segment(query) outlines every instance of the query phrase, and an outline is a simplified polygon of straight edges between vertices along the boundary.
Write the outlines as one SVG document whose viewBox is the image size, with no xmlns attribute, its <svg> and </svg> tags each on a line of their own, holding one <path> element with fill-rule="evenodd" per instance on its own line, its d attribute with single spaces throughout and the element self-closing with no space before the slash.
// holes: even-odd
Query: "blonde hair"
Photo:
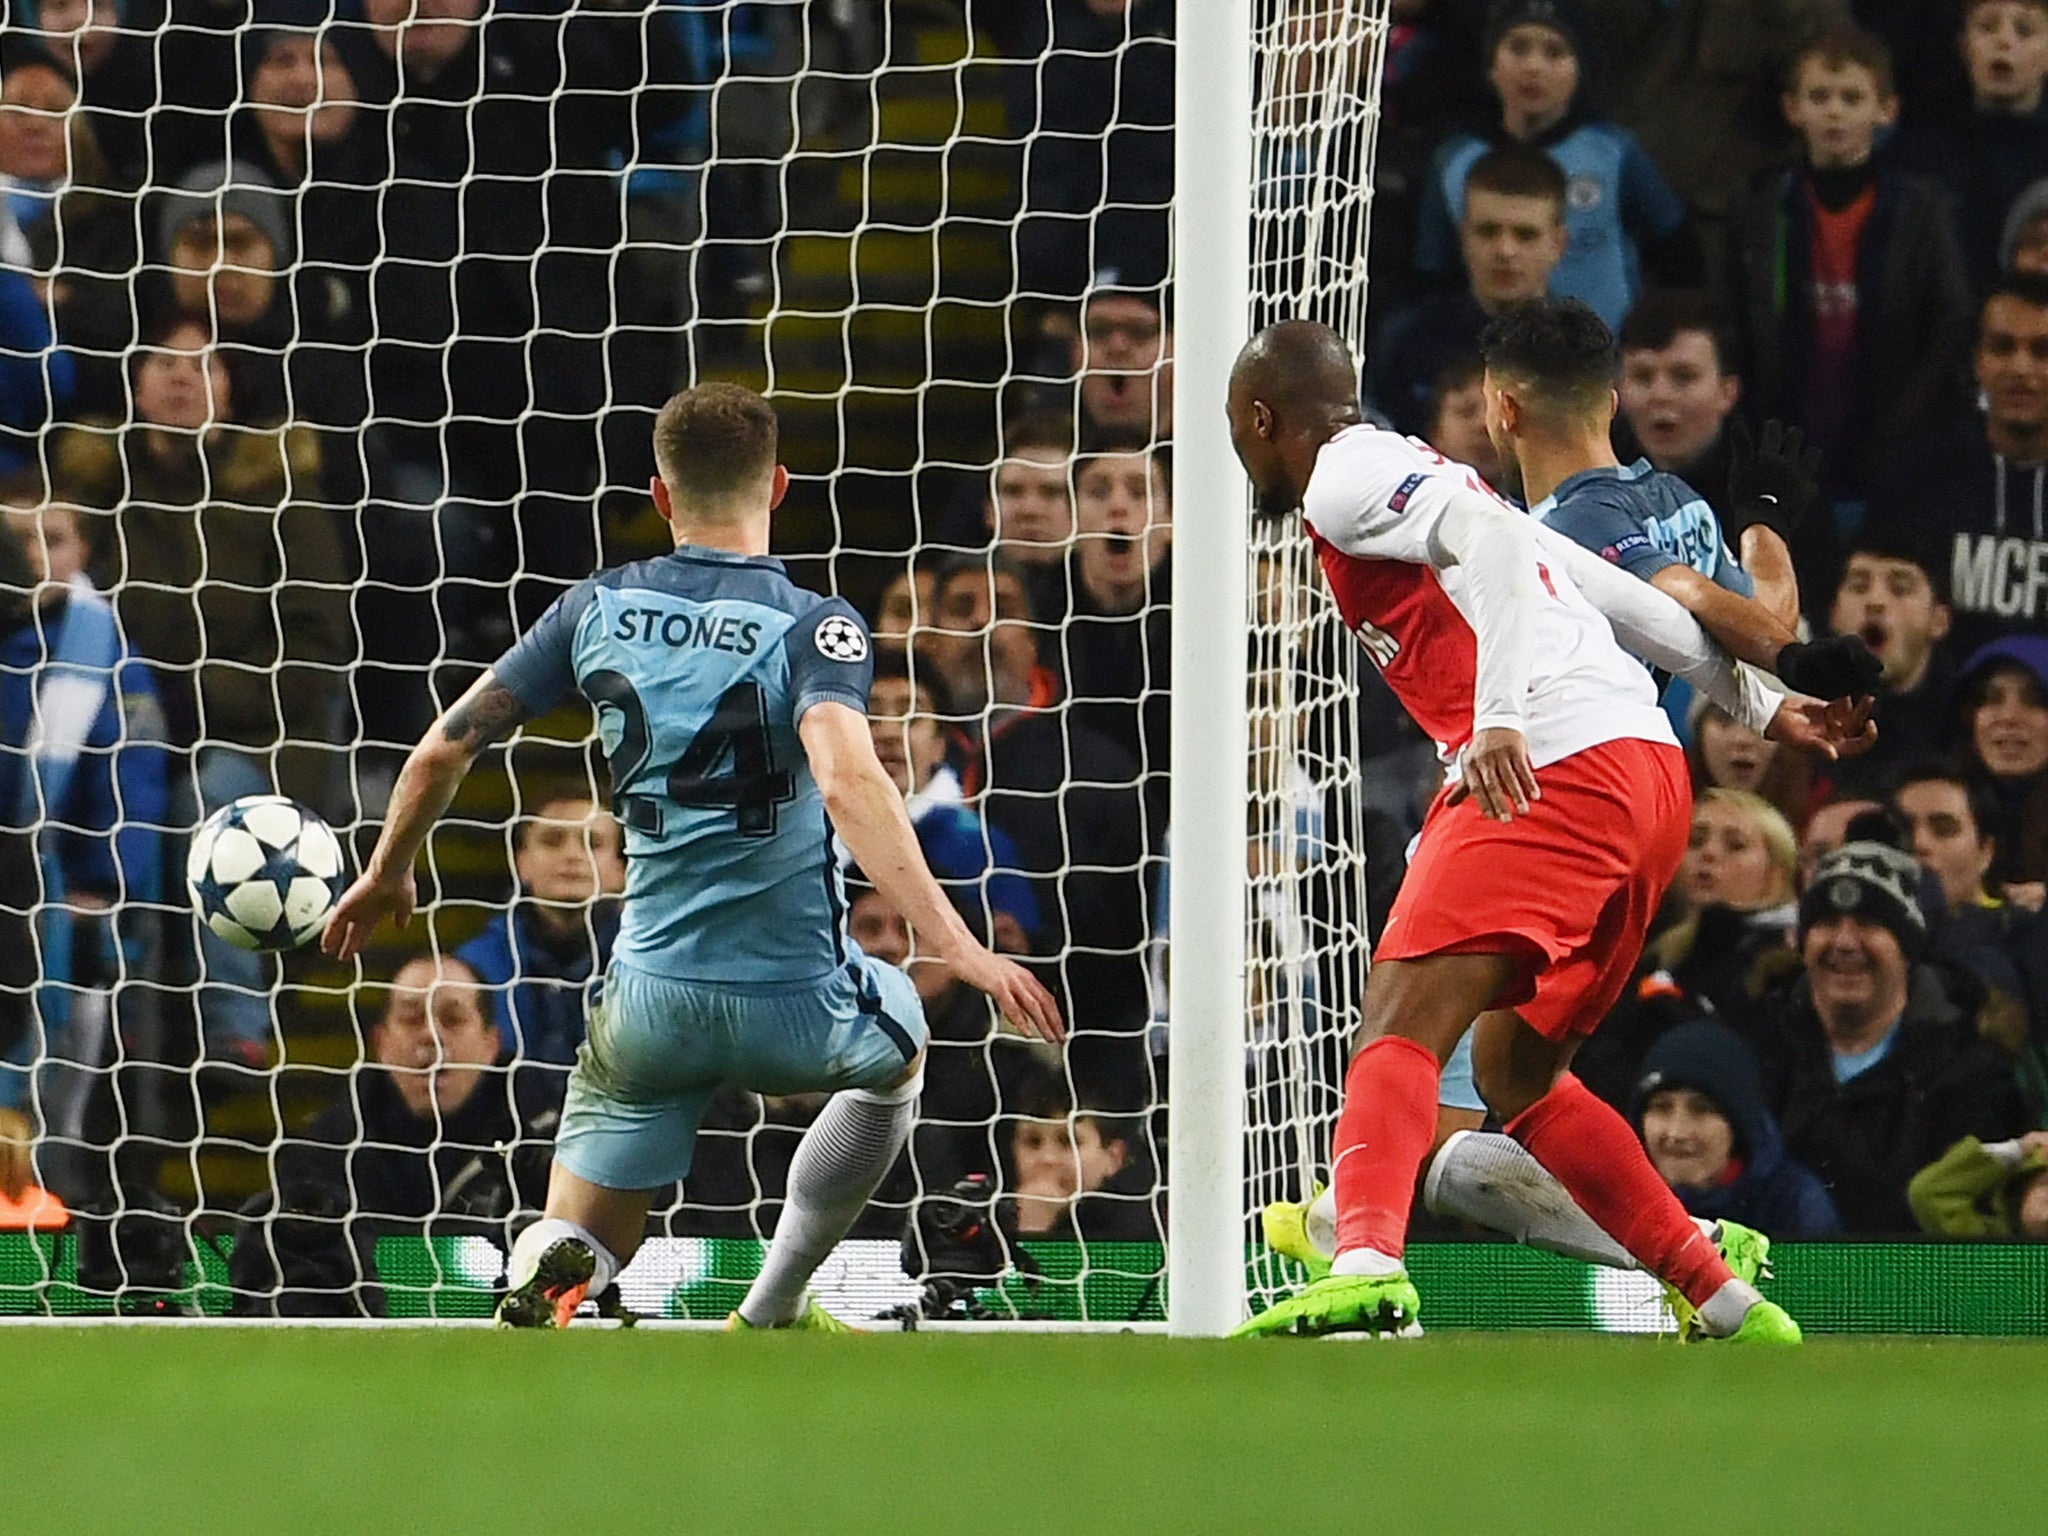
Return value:
<svg viewBox="0 0 2048 1536">
<path fill-rule="evenodd" d="M 1772 864 L 1785 880 L 1788 893 L 1795 888 L 1798 863 L 1797 837 L 1785 816 L 1768 800 L 1753 791 L 1711 786 L 1696 796 L 1695 813 L 1705 805 L 1720 805 L 1736 811 L 1747 817 L 1764 843 Z"/>
</svg>

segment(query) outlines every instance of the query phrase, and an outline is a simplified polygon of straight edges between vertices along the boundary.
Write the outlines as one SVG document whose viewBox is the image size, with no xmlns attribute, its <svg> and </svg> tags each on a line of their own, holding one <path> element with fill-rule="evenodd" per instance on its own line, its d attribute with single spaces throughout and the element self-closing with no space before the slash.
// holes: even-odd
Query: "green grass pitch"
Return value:
<svg viewBox="0 0 2048 1536">
<path fill-rule="evenodd" d="M 1995 1342 L 1822 1341 L 1795 1352 L 1712 1351 L 1645 1339 L 1463 1335 L 1413 1343 L 1209 1342 L 1103 1335 L 773 1337 L 664 1332 L 315 1331 L 121 1328 L 0 1330 L 0 1378 L 9 1384 L 8 1462 L 32 1477 L 41 1514 L 13 1527 L 116 1535 L 177 1529 L 304 1536 L 413 1533 L 864 1532 L 1465 1532 L 1847 1532 L 2021 1530 L 2039 1517 L 2038 1457 L 2031 1451 L 2048 1387 L 2048 1349 Z"/>
</svg>

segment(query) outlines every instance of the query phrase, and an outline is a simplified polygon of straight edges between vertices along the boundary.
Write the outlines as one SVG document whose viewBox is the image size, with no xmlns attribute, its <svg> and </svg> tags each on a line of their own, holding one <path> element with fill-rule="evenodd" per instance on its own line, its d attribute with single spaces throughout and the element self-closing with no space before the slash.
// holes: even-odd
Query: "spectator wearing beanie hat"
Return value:
<svg viewBox="0 0 2048 1536">
<path fill-rule="evenodd" d="M 1565 255 L 1551 276 L 1550 294 L 1586 301 L 1611 328 L 1619 326 L 1641 289 L 1644 275 L 1672 288 L 1698 287 L 1704 276 L 1701 255 L 1683 204 L 1628 129 L 1589 116 L 1584 109 L 1589 33 L 1573 0 L 1498 0 L 1488 15 L 1482 48 L 1488 76 L 1500 103 L 1501 117 L 1490 133 L 1454 135 L 1439 149 L 1423 189 L 1414 266 L 1419 274 L 1448 283 L 1458 275 L 1458 230 L 1465 203 L 1465 179 L 1475 161 L 1490 149 L 1519 143 L 1541 150 L 1557 163 L 1567 179 Z"/>
<path fill-rule="evenodd" d="M 1767 1104 L 1782 1127 L 1787 1152 L 1818 1174 L 1851 1235 L 1896 1235 L 1917 1230 L 1906 1194 L 1911 1177 L 1964 1135 L 1991 1141 L 2017 1134 L 2027 1122 L 2011 1056 L 1982 1037 L 1937 967 L 1919 963 L 1929 928 L 1918 897 L 1922 875 L 1910 855 L 1881 843 L 1852 840 L 1820 861 L 1798 910 L 1801 972 L 1732 1019 L 1760 1059 Z"/>
<path fill-rule="evenodd" d="M 1712 1019 L 1697 1019 L 1672 1029 L 1649 1051 L 1629 1111 L 1653 1165 L 1695 1217 L 1733 1220 L 1781 1238 L 1820 1237 L 1836 1233 L 1841 1225 L 1826 1190 L 1812 1172 L 1786 1155 L 1781 1134 L 1765 1103 L 1755 1057 L 1739 1037 Z"/>
</svg>

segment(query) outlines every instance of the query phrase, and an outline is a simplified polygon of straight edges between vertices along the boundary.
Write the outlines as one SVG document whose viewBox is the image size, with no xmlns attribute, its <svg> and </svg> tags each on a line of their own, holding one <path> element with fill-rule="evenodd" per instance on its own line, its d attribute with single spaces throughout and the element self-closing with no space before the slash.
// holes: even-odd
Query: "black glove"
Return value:
<svg viewBox="0 0 2048 1536">
<path fill-rule="evenodd" d="M 1728 481 L 1731 515 L 1728 536 L 1738 542 L 1742 531 L 1755 524 L 1766 525 L 1788 541 L 1819 493 L 1820 448 L 1806 446 L 1802 430 L 1775 420 L 1766 423 L 1758 439 L 1739 420 L 1731 424 L 1731 454 Z"/>
<path fill-rule="evenodd" d="M 1796 642 L 1783 646 L 1776 659 L 1775 670 L 1779 678 L 1792 690 L 1826 700 L 1848 697 L 1858 698 L 1875 693 L 1882 675 L 1882 664 L 1858 635 L 1835 635 L 1808 643 Z"/>
</svg>

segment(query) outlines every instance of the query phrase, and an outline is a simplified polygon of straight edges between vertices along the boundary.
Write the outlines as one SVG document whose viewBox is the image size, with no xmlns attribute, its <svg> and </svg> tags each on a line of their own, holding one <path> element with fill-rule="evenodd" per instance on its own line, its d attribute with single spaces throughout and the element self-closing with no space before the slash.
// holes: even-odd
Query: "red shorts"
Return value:
<svg viewBox="0 0 2048 1536">
<path fill-rule="evenodd" d="M 1437 954 L 1513 953 L 1526 958 L 1526 969 L 1493 1001 L 1493 1007 L 1513 1007 L 1530 1026 L 1552 1041 L 1590 1032 L 1617 1001 L 1636 965 L 1647 928 L 1688 847 L 1692 796 L 1683 753 L 1673 745 L 1630 739 L 1604 743 L 1537 770 L 1542 798 L 1509 823 L 1489 821 L 1470 798 L 1450 806 L 1446 790 L 1429 809 L 1417 850 L 1389 916 L 1375 959 L 1414 959 Z"/>
</svg>

